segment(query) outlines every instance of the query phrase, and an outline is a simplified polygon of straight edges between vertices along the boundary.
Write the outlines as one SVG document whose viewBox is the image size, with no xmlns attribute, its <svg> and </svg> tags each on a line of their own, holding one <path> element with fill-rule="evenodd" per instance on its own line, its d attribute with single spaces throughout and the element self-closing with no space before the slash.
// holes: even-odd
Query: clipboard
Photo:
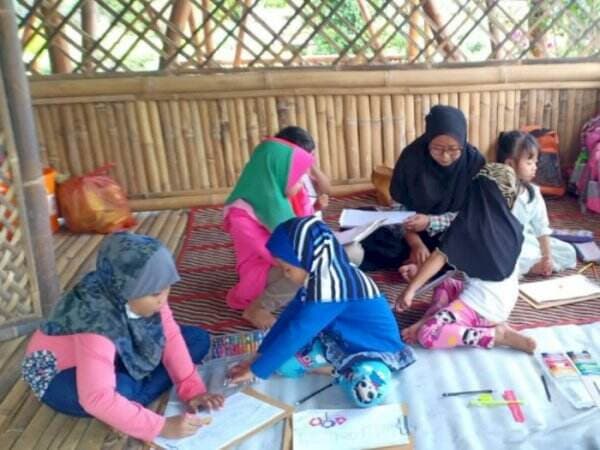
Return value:
<svg viewBox="0 0 600 450">
<path fill-rule="evenodd" d="M 247 387 L 239 391 L 245 394 L 270 405 L 281 409 L 282 411 L 263 424 L 247 430 L 229 442 L 224 446 L 219 448 L 222 450 L 228 450 L 233 448 L 241 443 L 253 435 L 275 425 L 280 421 L 290 417 L 294 411 L 293 407 L 268 396 L 249 387 Z M 149 444 L 149 448 L 160 450 L 166 450 L 165 448 L 156 443 Z M 163 402 L 162 411 L 167 402 Z"/>
<path fill-rule="evenodd" d="M 369 450 L 414 450 L 414 440 L 408 426 L 408 408 L 406 404 L 401 404 L 402 414 L 404 420 L 405 428 L 408 434 L 409 442 L 405 444 L 375 448 Z M 282 443 L 282 450 L 293 450 L 293 433 L 292 416 L 285 418 L 285 420 Z"/>
</svg>

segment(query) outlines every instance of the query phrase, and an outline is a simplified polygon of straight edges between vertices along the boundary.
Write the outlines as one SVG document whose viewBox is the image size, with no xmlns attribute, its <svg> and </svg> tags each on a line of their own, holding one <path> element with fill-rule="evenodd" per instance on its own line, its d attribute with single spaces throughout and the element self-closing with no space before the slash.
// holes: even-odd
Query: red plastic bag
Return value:
<svg viewBox="0 0 600 450">
<path fill-rule="evenodd" d="M 107 174 L 113 165 L 109 164 L 84 175 L 71 178 L 65 182 L 58 185 L 58 201 L 61 213 L 69 230 L 75 232 L 86 232 L 109 233 L 131 227 L 136 223 L 131 213 L 124 191 L 114 179 Z"/>
</svg>

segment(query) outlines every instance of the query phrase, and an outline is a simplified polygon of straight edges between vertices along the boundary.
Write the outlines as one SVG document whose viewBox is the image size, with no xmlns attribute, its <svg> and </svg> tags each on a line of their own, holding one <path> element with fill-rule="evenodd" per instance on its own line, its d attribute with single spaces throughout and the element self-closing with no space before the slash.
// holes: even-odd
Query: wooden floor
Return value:
<svg viewBox="0 0 600 450">
<path fill-rule="evenodd" d="M 20 365 L 28 337 L 23 337 L 0 343 L 0 446 L 3 450 L 14 449 L 30 450 L 35 449 L 80 449 L 85 450 L 104 449 L 108 450 L 127 449 L 140 449 L 144 446 L 138 440 L 130 439 L 112 430 L 100 422 L 92 419 L 78 419 L 55 412 L 38 401 L 20 376 Z M 94 267 L 97 249 L 104 235 L 82 234 L 75 235 L 67 232 L 62 232 L 54 236 L 57 269 L 62 290 L 67 289 L 74 285 L 83 275 Z M 157 237 L 177 255 L 185 229 L 187 218 L 186 210 L 140 213 L 135 231 Z"/>
</svg>

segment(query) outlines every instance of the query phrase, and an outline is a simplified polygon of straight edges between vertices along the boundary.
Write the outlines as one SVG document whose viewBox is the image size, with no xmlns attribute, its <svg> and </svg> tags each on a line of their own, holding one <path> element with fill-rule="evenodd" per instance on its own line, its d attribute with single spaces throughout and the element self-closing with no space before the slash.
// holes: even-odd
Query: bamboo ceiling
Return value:
<svg viewBox="0 0 600 450">
<path fill-rule="evenodd" d="M 332 66 L 430 63 L 596 57 L 600 56 L 600 0 L 339 0 L 220 0 L 15 0 L 26 66 L 30 74 L 125 72 L 162 70 L 172 72 L 195 70 L 211 71 L 238 68 L 290 67 L 323 65 Z"/>
</svg>

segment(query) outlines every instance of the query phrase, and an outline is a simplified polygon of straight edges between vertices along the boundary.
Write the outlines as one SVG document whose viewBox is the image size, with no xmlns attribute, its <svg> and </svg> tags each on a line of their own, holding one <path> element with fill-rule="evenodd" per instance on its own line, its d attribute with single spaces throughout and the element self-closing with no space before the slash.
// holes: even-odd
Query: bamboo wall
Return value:
<svg viewBox="0 0 600 450">
<path fill-rule="evenodd" d="M 469 122 L 469 140 L 489 158 L 494 158 L 494 141 L 499 132 L 529 124 L 539 124 L 559 131 L 563 167 L 573 162 L 579 150 L 578 135 L 581 124 L 600 111 L 600 63 L 481 67 L 450 69 L 375 71 L 299 71 L 255 72 L 220 75 L 70 78 L 32 81 L 31 88 L 43 160 L 65 173 L 81 174 L 109 162 L 117 163 L 113 174 L 127 190 L 136 208 L 178 207 L 201 202 L 220 203 L 233 184 L 255 146 L 263 136 L 275 134 L 281 127 L 292 124 L 308 128 L 317 142 L 319 165 L 340 189 L 366 186 L 373 167 L 380 164 L 393 165 L 403 147 L 424 131 L 424 118 L 431 106 L 440 103 L 461 107 Z"/>
</svg>

